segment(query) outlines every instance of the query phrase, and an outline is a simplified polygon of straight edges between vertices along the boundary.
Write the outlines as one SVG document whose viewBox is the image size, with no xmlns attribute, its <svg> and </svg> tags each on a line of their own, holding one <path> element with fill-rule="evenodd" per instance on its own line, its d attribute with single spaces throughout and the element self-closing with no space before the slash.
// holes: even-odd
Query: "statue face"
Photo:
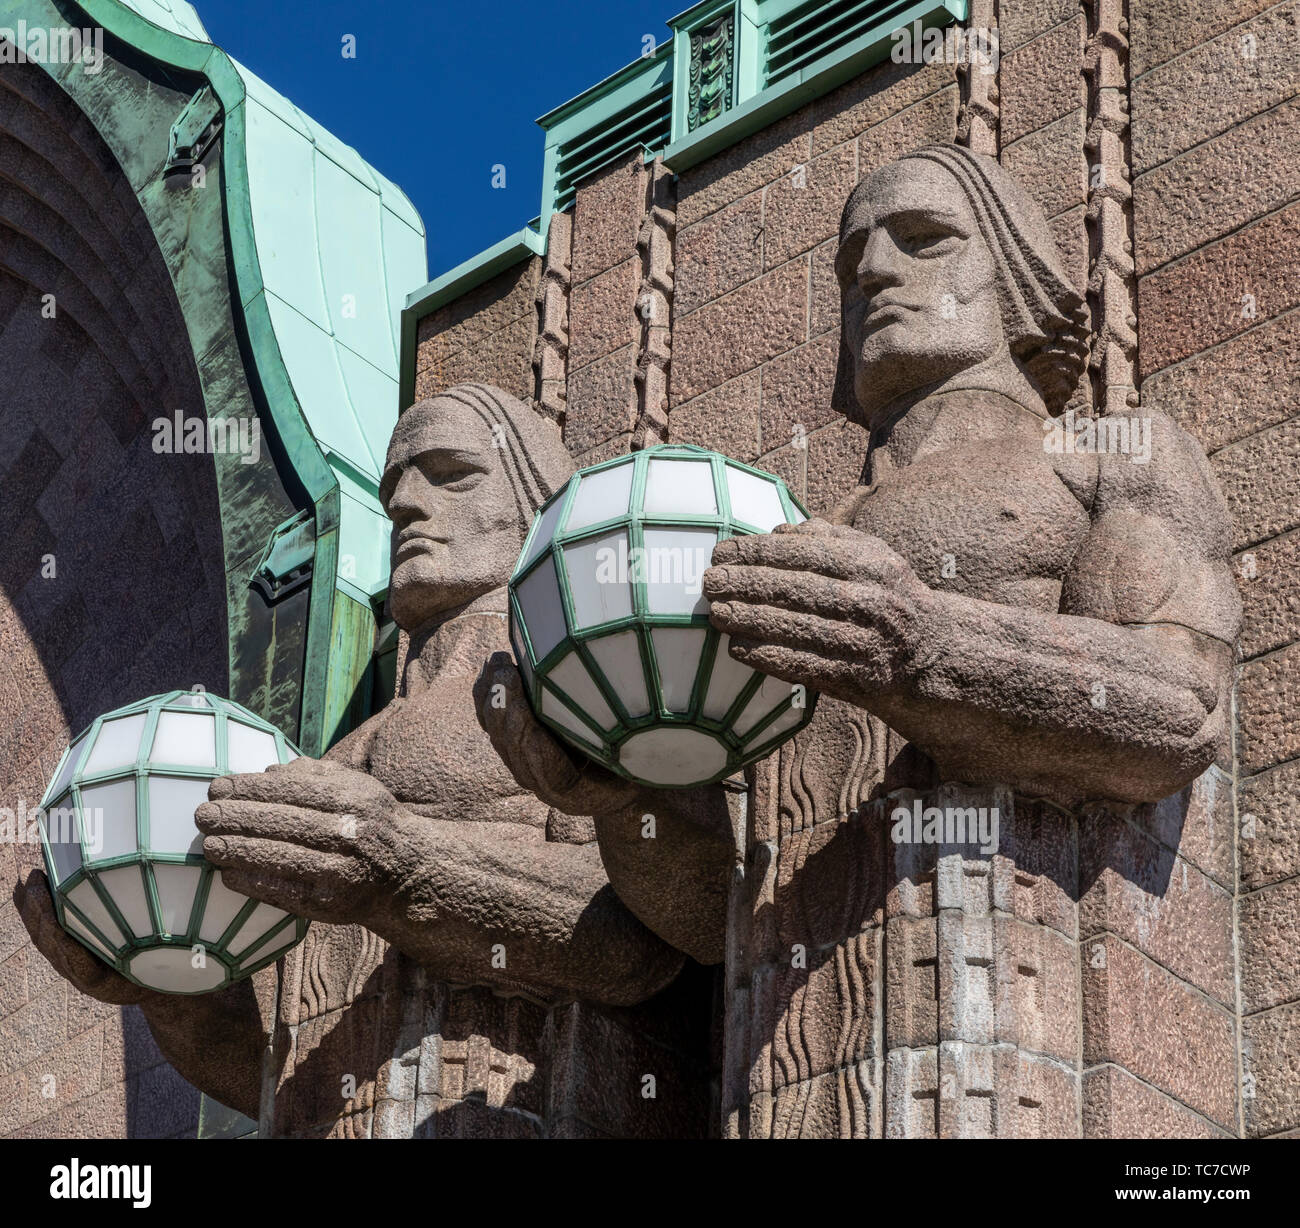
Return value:
<svg viewBox="0 0 1300 1228">
<path fill-rule="evenodd" d="M 411 408 L 400 417 L 391 440 L 379 495 L 393 524 L 390 602 L 394 620 L 406 630 L 418 629 L 437 615 L 505 584 L 522 544 L 523 530 L 505 464 L 505 451 L 495 446 L 490 428 L 473 410 L 457 401 L 437 398 Z"/>
<path fill-rule="evenodd" d="M 948 380 L 961 371 L 1007 352 L 994 262 L 961 186 L 938 165 L 914 159 L 894 163 L 873 174 L 855 193 L 835 262 L 842 293 L 844 339 L 853 358 L 855 395 L 869 426 L 899 396 Z"/>
</svg>

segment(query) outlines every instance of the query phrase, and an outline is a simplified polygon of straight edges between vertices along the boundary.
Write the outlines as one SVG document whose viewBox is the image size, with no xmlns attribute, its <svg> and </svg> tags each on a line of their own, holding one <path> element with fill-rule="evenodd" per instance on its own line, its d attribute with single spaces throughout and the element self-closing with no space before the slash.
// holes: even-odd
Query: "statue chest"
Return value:
<svg viewBox="0 0 1300 1228">
<path fill-rule="evenodd" d="M 920 456 L 909 467 L 891 472 L 859 503 L 853 518 L 854 527 L 876 536 L 909 561 L 919 578 L 931 588 L 1053 613 L 1058 609 L 1062 578 L 1089 527 L 1088 514 L 1057 473 L 1048 455 L 1017 440 L 990 440 Z"/>
<path fill-rule="evenodd" d="M 432 679 L 418 694 L 396 705 L 371 743 L 369 771 L 399 798 L 432 817 L 461 821 L 519 821 L 530 826 L 544 826 L 546 808 L 530 795 L 524 793 L 494 751 L 477 718 L 472 695 L 473 678 L 462 674 Z"/>
</svg>

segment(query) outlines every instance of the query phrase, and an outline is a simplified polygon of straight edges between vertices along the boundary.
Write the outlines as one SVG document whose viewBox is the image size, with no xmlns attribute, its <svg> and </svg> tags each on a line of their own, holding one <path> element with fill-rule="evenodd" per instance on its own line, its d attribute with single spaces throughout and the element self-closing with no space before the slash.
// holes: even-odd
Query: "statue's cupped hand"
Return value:
<svg viewBox="0 0 1300 1228">
<path fill-rule="evenodd" d="M 218 778 L 209 788 L 209 801 L 196 809 L 196 823 L 204 835 L 204 855 L 220 869 L 227 887 L 310 919 L 335 924 L 374 924 L 410 871 L 409 863 L 419 846 L 420 824 L 379 781 L 360 771 L 332 761 L 301 758 L 259 773 Z"/>
<path fill-rule="evenodd" d="M 733 537 L 718 544 L 702 582 L 713 625 L 730 636 L 730 653 L 737 661 L 768 674 L 860 705 L 872 694 L 904 688 L 918 667 L 934 611 L 933 594 L 902 557 L 877 538 L 850 527 L 813 520 L 801 524 L 779 526 L 772 534 Z"/>
<path fill-rule="evenodd" d="M 486 661 L 475 684 L 474 693 L 479 721 L 499 756 L 519 785 L 547 804 L 567 814 L 592 816 L 613 813 L 642 804 L 647 791 L 641 786 L 617 776 L 584 757 L 571 753 L 535 718 L 516 665 L 508 653 L 497 652 Z"/>
</svg>

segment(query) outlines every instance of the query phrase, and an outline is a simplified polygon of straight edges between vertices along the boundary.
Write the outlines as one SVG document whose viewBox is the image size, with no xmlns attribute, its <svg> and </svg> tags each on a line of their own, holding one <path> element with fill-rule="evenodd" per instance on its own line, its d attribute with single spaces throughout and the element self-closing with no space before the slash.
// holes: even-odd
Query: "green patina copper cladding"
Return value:
<svg viewBox="0 0 1300 1228">
<path fill-rule="evenodd" d="M 199 852 L 162 847 L 151 820 L 152 780 L 167 779 L 200 783 L 248 767 L 232 755 L 232 726 L 262 738 L 273 761 L 284 762 L 297 756 L 297 749 L 276 728 L 239 705 L 205 692 L 173 691 L 131 704 L 97 718 L 66 750 L 41 802 L 39 826 L 45 862 L 60 922 L 79 941 L 129 979 L 141 983 L 131 973 L 130 961 L 141 952 L 171 947 L 188 953 L 197 946 L 221 971 L 223 985 L 248 976 L 276 959 L 306 934 L 307 921 L 285 914 L 260 916 L 248 933 L 242 932 L 260 903 L 248 897 L 216 930 L 202 931 L 213 922 L 207 904 L 218 883 L 215 870 Z M 85 794 L 96 787 L 126 783 L 134 790 L 133 848 L 104 856 L 106 826 L 87 822 Z M 169 713 L 211 719 L 211 763 L 178 763 L 153 760 L 162 717 Z M 104 873 L 128 867 L 139 872 L 149 931 L 131 924 Z M 168 867 L 194 867 L 197 872 L 186 892 L 185 926 L 171 929 L 164 921 L 165 893 L 159 882 Z M 131 735 L 135 750 L 100 767 L 93 766 L 105 727 L 134 717 Z"/>
<path fill-rule="evenodd" d="M 387 440 L 399 409 L 400 324 L 406 293 L 427 279 L 423 225 L 407 198 L 359 157 L 210 41 L 193 7 L 181 0 L 80 0 L 86 24 L 104 27 L 111 70 L 95 77 L 62 65 L 44 65 L 101 131 L 122 163 L 158 238 L 181 301 L 210 415 L 246 404 L 258 415 L 294 502 L 250 501 L 246 474 L 216 459 L 227 560 L 232 691 L 265 711 L 284 716 L 283 696 L 292 690 L 299 742 L 312 754 L 322 753 L 347 727 L 367 666 L 376 627 L 335 608 L 344 597 L 367 609 L 381 600 L 387 586 L 389 525 L 376 496 Z M 311 576 L 305 613 L 295 607 L 265 630 L 246 628 L 245 589 L 274 529 L 295 506 L 310 509 L 312 524 Z M 220 206 L 210 220 L 191 202 L 197 193 L 163 189 L 163 179 L 220 138 L 220 163 L 208 159 L 208 184 L 217 179 Z M 68 25 L 72 0 L 0 0 L 0 24 Z M 156 83 L 127 108 L 115 96 L 134 72 Z M 219 281 L 192 248 L 196 243 L 225 249 Z M 147 162 L 158 129 L 172 140 L 161 165 Z M 349 627 L 359 642 L 338 653 L 338 636 Z M 286 652 L 299 654 L 288 683 L 281 659 Z M 171 103 L 168 88 L 188 91 Z"/>
<path fill-rule="evenodd" d="M 549 217 L 571 206 L 577 185 L 607 164 L 638 151 L 648 160 L 661 154 L 672 171 L 685 170 L 772 123 L 890 56 L 892 32 L 920 21 L 925 27 L 966 20 L 969 0 L 705 0 L 668 21 L 674 36 L 650 55 L 619 71 L 538 120 L 546 134 L 541 214 L 537 226 L 504 240 L 409 296 L 403 321 L 402 406 L 413 400 L 416 322 L 433 310 L 532 254 L 544 254 Z"/>
<path fill-rule="evenodd" d="M 817 697 L 752 670 L 722 707 L 707 713 L 718 659 L 730 660 L 706 612 L 672 613 L 657 608 L 651 593 L 658 564 L 647 549 L 647 533 L 701 529 L 710 539 L 770 531 L 771 525 L 742 520 L 732 495 L 733 474 L 758 479 L 780 499 L 774 522 L 800 522 L 808 516 L 780 478 L 707 450 L 689 445 L 660 445 L 581 470 L 538 511 L 509 585 L 511 642 L 536 713 L 556 734 L 614 772 L 637 779 L 619 759 L 631 738 L 654 727 L 699 731 L 725 748 L 725 762 L 702 779 L 649 782 L 670 787 L 692 787 L 724 778 L 775 749 L 811 720 Z M 630 591 L 629 613 L 598 621 L 584 621 L 574 591 L 588 579 L 571 573 L 568 548 L 620 539 L 627 549 L 628 578 L 611 582 Z M 657 461 L 680 461 L 708 467 L 711 479 L 713 511 L 689 514 L 646 512 L 645 504 L 651 465 Z M 632 471 L 625 495 L 618 495 L 624 511 L 569 529 L 584 479 L 624 467 Z M 523 586 L 553 567 L 566 630 L 553 647 L 538 653 L 536 610 L 531 629 Z M 633 711 L 627 696 L 593 652 L 593 643 L 631 632 L 639 666 L 647 712 Z M 691 677 L 689 701 L 672 705 L 666 693 L 671 665 L 659 657 L 658 631 L 695 628 L 701 635 L 687 664 Z M 605 720 L 556 677 L 575 657 L 582 664 L 576 679 L 585 688 L 592 681 L 609 718 Z"/>
</svg>

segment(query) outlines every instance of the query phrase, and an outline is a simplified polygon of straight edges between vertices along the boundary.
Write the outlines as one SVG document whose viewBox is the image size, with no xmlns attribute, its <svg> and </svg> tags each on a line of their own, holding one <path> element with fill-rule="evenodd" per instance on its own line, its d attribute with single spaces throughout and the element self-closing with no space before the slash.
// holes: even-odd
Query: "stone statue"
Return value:
<svg viewBox="0 0 1300 1228">
<path fill-rule="evenodd" d="M 548 787 L 540 800 L 509 776 L 475 719 L 474 687 L 486 656 L 509 661 L 504 586 L 538 506 L 567 480 L 573 465 L 553 425 L 504 392 L 482 385 L 460 385 L 402 413 L 392 438 L 379 495 L 394 524 L 390 610 L 410 641 L 396 699 L 317 761 L 305 757 L 262 773 L 215 780 L 197 816 L 207 854 L 232 888 L 328 925 L 312 927 L 306 945 L 332 944 L 335 954 L 366 948 L 333 927 L 365 928 L 445 983 L 482 986 L 543 1001 L 576 1000 L 619 1006 L 647 1000 L 675 978 L 687 952 L 704 964 L 721 961 L 727 876 L 734 856 L 731 820 L 721 790 L 661 794 L 587 772 L 557 747 L 545 747 Z M 107 1002 L 141 1004 L 162 1051 L 187 1078 L 222 1102 L 256 1117 L 275 992 L 273 969 L 219 993 L 189 999 L 139 989 L 109 969 L 57 927 L 43 875 L 37 870 L 15 894 L 35 944 L 78 989 Z M 479 699 L 490 710 L 528 709 L 516 673 L 503 692 L 482 680 Z M 643 839 L 642 814 L 656 815 L 656 838 Z M 565 815 L 596 815 L 593 826 Z M 356 1056 L 341 1069 L 357 1072 Z"/>
<path fill-rule="evenodd" d="M 835 407 L 870 432 L 862 482 L 826 519 L 719 543 L 703 582 L 714 625 L 728 633 L 737 660 L 824 694 L 813 722 L 753 773 L 745 852 L 729 916 L 722 1115 L 727 1137 L 1065 1135 L 1079 1131 L 1077 873 L 1074 831 L 1177 793 L 1212 764 L 1225 739 L 1240 608 L 1231 572 L 1228 514 L 1199 445 L 1155 412 L 1074 417 L 1089 341 L 1085 302 L 1065 278 L 1046 220 L 992 159 L 950 145 L 922 148 L 862 180 L 846 202 L 836 265 L 842 291 L 841 359 Z M 548 734 L 522 713 L 481 712 L 490 730 L 513 722 L 511 737 L 492 740 L 534 789 Z M 979 840 L 943 820 L 979 821 Z"/>
<path fill-rule="evenodd" d="M 845 412 L 871 432 L 863 484 L 825 520 L 720 543 L 704 582 L 714 624 L 731 635 L 731 654 L 748 665 L 848 701 L 875 714 L 931 759 L 939 780 L 1002 785 L 1069 805 L 1093 799 L 1151 803 L 1176 792 L 1211 765 L 1225 735 L 1240 605 L 1230 568 L 1230 519 L 1199 445 L 1166 417 L 1137 411 L 1105 432 L 1063 434 L 1060 416 L 1083 371 L 1088 346 L 1084 303 L 1065 278 L 1043 216 L 997 162 L 958 145 L 924 147 L 862 180 L 846 202 L 836 263 L 842 294 L 842 375 L 854 394 Z M 1099 437 L 1119 445 L 1117 451 L 1084 446 Z"/>
<path fill-rule="evenodd" d="M 1043 215 L 997 161 L 957 145 L 920 148 L 859 182 L 844 210 L 836 268 L 842 291 L 841 371 L 836 387 L 852 389 L 841 411 L 871 432 L 863 483 L 827 518 L 721 542 L 703 581 L 714 625 L 731 636 L 731 655 L 747 665 L 868 709 L 927 755 L 939 780 L 1005 785 L 1067 805 L 1094 799 L 1150 803 L 1176 792 L 1209 766 L 1224 740 L 1240 605 L 1230 568 L 1229 516 L 1200 446 L 1163 414 L 1125 415 L 1121 430 L 1066 433 L 1059 418 L 1082 375 L 1089 350 L 1085 302 L 1069 284 Z M 545 796 L 535 765 L 554 753 L 545 730 L 515 706 L 512 715 L 482 713 L 493 740 L 521 779 Z M 1095 439 L 1129 441 L 1127 451 L 1101 451 Z"/>
</svg>

